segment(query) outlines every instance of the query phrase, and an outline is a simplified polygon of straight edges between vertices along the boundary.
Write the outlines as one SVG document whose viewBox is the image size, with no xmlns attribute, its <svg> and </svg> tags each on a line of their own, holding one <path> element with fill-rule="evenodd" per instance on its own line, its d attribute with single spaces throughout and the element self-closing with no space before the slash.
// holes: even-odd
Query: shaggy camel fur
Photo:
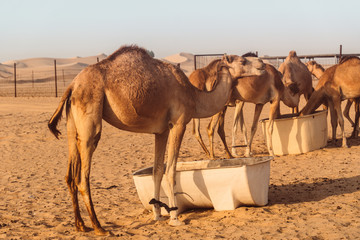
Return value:
<svg viewBox="0 0 360 240">
<path fill-rule="evenodd" d="M 281 75 L 273 66 L 266 64 L 264 75 L 257 76 L 245 77 L 238 80 L 230 99 L 229 105 L 232 106 L 236 103 L 233 128 L 233 141 L 232 154 L 229 151 L 225 140 L 224 123 L 226 108 L 222 111 L 212 117 L 207 129 L 210 143 L 210 153 L 207 149 L 202 139 L 200 132 L 200 119 L 194 119 L 194 134 L 207 155 L 211 158 L 215 158 L 214 153 L 213 141 L 214 129 L 219 122 L 218 133 L 224 145 L 227 156 L 230 159 L 233 155 L 237 155 L 234 147 L 237 124 L 239 121 L 241 132 L 245 133 L 244 136 L 246 147 L 245 156 L 250 156 L 251 152 L 251 146 L 253 138 L 257 128 L 259 118 L 264 104 L 270 102 L 271 104 L 269 117 L 270 123 L 267 129 L 269 146 L 269 153 L 273 156 L 272 143 L 272 134 L 274 119 L 279 116 L 279 104 L 281 99 L 288 107 L 293 107 L 297 106 L 297 99 L 292 96 L 290 89 L 284 86 L 281 80 Z M 247 140 L 246 129 L 243 131 L 244 126 L 243 114 L 242 109 L 245 102 L 250 102 L 256 104 L 253 122 L 251 130 L 250 141 Z M 192 74 L 190 76 L 190 80 L 193 84 L 200 81 L 194 76 L 198 76 L 198 74 Z M 212 64 L 200 70 L 206 72 Z M 209 79 L 204 79 L 202 83 L 211 82 Z"/>
<path fill-rule="evenodd" d="M 290 51 L 284 62 L 280 65 L 279 70 L 283 75 L 283 82 L 285 86 L 291 87 L 292 84 L 296 84 L 300 92 L 294 94 L 298 99 L 298 104 L 302 93 L 307 101 L 310 97 L 313 91 L 311 74 L 305 65 L 300 60 L 297 56 L 296 51 Z M 298 105 L 294 108 L 292 108 L 292 112 L 298 113 Z"/>
<path fill-rule="evenodd" d="M 334 142 L 336 138 L 336 127 L 338 122 L 340 124 L 342 136 L 342 146 L 347 148 L 347 142 L 344 130 L 344 121 L 341 109 L 341 101 L 345 99 L 354 99 L 360 97 L 360 59 L 357 57 L 345 57 L 337 64 L 325 70 L 324 74 L 320 77 L 318 85 L 316 87 L 314 92 L 305 106 L 301 111 L 300 115 L 312 114 L 321 104 L 327 101 L 330 109 L 331 118 L 331 122 L 333 129 L 332 138 Z M 355 127 L 358 123 L 358 111 L 355 118 Z"/>
<path fill-rule="evenodd" d="M 170 220 L 169 224 L 175 226 L 183 224 L 178 218 L 174 192 L 176 163 L 186 124 L 193 118 L 209 117 L 222 110 L 231 94 L 234 79 L 245 75 L 262 74 L 264 67 L 262 61 L 250 61 L 238 56 L 228 56 L 223 58 L 216 71 L 216 86 L 212 92 L 202 92 L 193 87 L 186 76 L 179 68 L 167 63 L 151 58 L 144 49 L 133 46 L 129 46 L 121 48 L 104 60 L 81 71 L 66 90 L 57 109 L 49 121 L 48 125 L 52 133 L 57 137 L 60 133 L 57 128 L 64 106 L 66 106 L 69 158 L 68 170 L 66 179 L 72 198 L 75 215 L 75 226 L 78 231 L 88 231 L 80 215 L 77 194 L 80 191 L 88 211 L 95 233 L 99 235 L 111 234 L 102 228 L 96 216 L 91 196 L 89 183 L 91 158 L 100 138 L 102 126 L 102 119 L 120 129 L 134 132 L 151 133 L 155 135 L 154 181 L 154 199 L 150 202 L 154 204 L 154 220 L 161 220 L 160 205 L 164 205 L 159 201 L 161 181 L 165 172 L 165 192 L 169 198 L 170 212 Z M 168 158 L 165 171 L 164 171 L 164 156 L 169 137 Z"/>
<path fill-rule="evenodd" d="M 355 99 L 348 99 L 344 110 L 343 113 L 344 117 L 348 120 L 353 127 L 354 128 L 353 130 L 352 137 L 355 137 L 358 131 L 359 131 L 358 126 L 355 126 L 355 124 L 349 115 L 350 108 L 353 102 L 355 102 L 355 112 L 358 111 L 359 111 L 359 105 L 358 103 L 359 101 Z M 315 61 L 310 61 L 306 63 L 306 65 L 309 71 L 318 79 L 322 76 L 325 71 L 325 69 L 319 64 Z M 333 125 L 333 131 L 336 131 Z M 324 105 L 325 108 L 327 109 L 328 108 Z"/>
</svg>

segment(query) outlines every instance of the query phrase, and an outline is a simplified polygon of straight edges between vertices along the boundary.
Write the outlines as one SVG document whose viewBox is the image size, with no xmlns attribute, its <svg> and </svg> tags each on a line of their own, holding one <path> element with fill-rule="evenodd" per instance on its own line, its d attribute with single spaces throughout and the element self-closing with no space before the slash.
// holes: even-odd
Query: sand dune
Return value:
<svg viewBox="0 0 360 240">
<path fill-rule="evenodd" d="M 18 79 L 32 79 L 34 73 L 36 79 L 45 79 L 50 78 L 54 76 L 54 62 L 55 58 L 28 58 L 30 59 L 15 60 L 7 61 L 0 64 L 0 81 L 3 79 L 8 80 L 13 78 L 14 66 L 14 62 L 16 64 Z M 56 58 L 57 70 L 64 70 L 68 73 L 75 74 L 79 72 L 84 68 L 89 65 L 93 64 L 97 62 L 97 57 L 100 61 L 108 56 L 104 54 L 99 54 L 99 55 L 87 57 L 61 58 Z M 175 64 L 180 64 L 181 69 L 188 75 L 193 71 L 193 55 L 186 53 L 180 53 L 165 58 L 162 60 Z"/>
</svg>

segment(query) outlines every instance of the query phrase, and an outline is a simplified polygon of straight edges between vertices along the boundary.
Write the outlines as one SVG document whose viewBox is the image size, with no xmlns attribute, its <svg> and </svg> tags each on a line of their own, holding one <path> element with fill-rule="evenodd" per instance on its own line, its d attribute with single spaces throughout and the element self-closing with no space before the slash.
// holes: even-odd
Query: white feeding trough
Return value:
<svg viewBox="0 0 360 240">
<path fill-rule="evenodd" d="M 328 132 L 327 125 L 327 111 L 320 111 L 313 114 L 306 115 L 297 117 L 291 114 L 284 115 L 279 119 L 275 119 L 274 122 L 272 138 L 273 151 L 275 155 L 299 154 L 309 152 L 327 146 L 327 136 Z M 265 139 L 267 142 L 267 127 L 269 123 L 269 119 L 263 119 L 259 121 L 262 123 L 262 128 Z"/>
<path fill-rule="evenodd" d="M 213 208 L 217 211 L 226 210 L 233 210 L 242 205 L 265 206 L 268 202 L 268 193 L 270 173 L 270 161 L 274 157 L 267 156 L 265 157 L 243 158 L 216 160 L 209 160 L 186 162 L 178 162 L 177 166 L 175 191 L 178 208 L 179 213 L 188 209 L 201 208 Z M 148 202 L 153 198 L 154 192 L 154 186 L 152 172 L 152 167 L 137 170 L 133 175 L 134 182 L 140 199 L 146 209 L 152 210 L 152 206 Z M 160 196 L 160 201 L 168 204 L 168 198 L 164 192 L 163 185 L 165 180 L 163 179 Z M 168 214 L 162 207 L 162 215 Z"/>
</svg>

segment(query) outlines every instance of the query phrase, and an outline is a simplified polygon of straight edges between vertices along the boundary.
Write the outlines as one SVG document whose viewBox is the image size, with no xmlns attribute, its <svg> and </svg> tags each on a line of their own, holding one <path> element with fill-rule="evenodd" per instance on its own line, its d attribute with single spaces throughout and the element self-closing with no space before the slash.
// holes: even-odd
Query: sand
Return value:
<svg viewBox="0 0 360 240">
<path fill-rule="evenodd" d="M 153 159 L 154 136 L 146 134 L 136 134 L 119 130 L 104 122 L 102 138 L 93 158 L 91 177 L 92 194 L 99 220 L 105 229 L 122 239 L 356 239 L 360 239 L 360 139 L 349 139 L 350 148 L 340 148 L 340 141 L 335 145 L 329 144 L 326 148 L 299 155 L 278 156 L 272 161 L 269 192 L 269 204 L 264 207 L 255 207 L 243 206 L 231 211 L 216 212 L 211 209 L 194 210 L 181 214 L 180 219 L 187 224 L 180 227 L 169 227 L 166 221 L 156 222 L 152 221 L 152 213 L 145 211 L 138 198 L 132 178 L 133 171 L 152 165 Z M 94 236 L 93 231 L 83 233 L 74 231 L 73 211 L 69 193 L 64 179 L 67 165 L 67 144 L 65 126 L 65 119 L 60 123 L 61 137 L 59 141 L 47 130 L 47 122 L 59 102 L 59 98 L 5 98 L 0 98 L 0 153 L 1 157 L 0 180 L 0 239 L 104 239 Z M 187 127 L 178 161 L 189 161 L 206 158 L 196 140 L 191 133 L 191 122 Z M 255 155 L 263 155 L 267 152 L 260 127 L 253 142 Z M 228 143 L 231 139 L 230 130 L 234 108 L 230 108 L 226 117 L 226 129 Z M 247 126 L 250 128 L 254 105 L 248 103 L 245 108 Z M 216 135 L 216 156 L 225 157 L 223 148 Z M 81 208 L 86 225 L 90 227 L 90 222 L 81 199 Z M 209 120 L 202 120 L 203 136 L 207 144 L 207 137 L 204 129 Z M 268 117 L 269 105 L 265 105 L 261 118 Z M 346 121 L 346 134 L 350 135 L 352 126 Z"/>
</svg>

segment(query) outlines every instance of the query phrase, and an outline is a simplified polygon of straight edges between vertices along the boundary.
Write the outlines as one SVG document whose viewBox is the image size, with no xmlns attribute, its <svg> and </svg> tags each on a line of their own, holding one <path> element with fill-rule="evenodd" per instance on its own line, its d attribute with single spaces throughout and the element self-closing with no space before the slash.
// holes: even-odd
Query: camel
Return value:
<svg viewBox="0 0 360 240">
<path fill-rule="evenodd" d="M 325 69 L 319 64 L 315 61 L 314 60 L 310 61 L 305 64 L 310 72 L 318 79 L 322 76 L 325 71 Z M 351 118 L 350 119 L 349 113 L 351 106 L 354 101 L 357 103 L 357 101 L 353 99 L 348 99 L 344 110 L 343 113 L 344 116 L 350 123 L 354 128 L 352 135 L 353 136 L 355 137 L 356 132 L 359 129 L 355 130 L 355 127 L 358 128 L 358 126 L 355 126 L 355 124 Z M 357 111 L 358 107 L 355 103 L 355 111 Z M 326 109 L 327 109 L 326 105 L 325 108 Z"/>
<path fill-rule="evenodd" d="M 338 123 L 340 124 L 342 136 L 342 147 L 348 147 L 344 131 L 344 121 L 341 109 L 341 101 L 347 99 L 355 99 L 360 97 L 360 58 L 351 56 L 349 57 L 345 57 L 337 64 L 327 69 L 320 78 L 315 90 L 305 106 L 301 111 L 300 115 L 312 114 L 321 104 L 327 101 L 330 109 L 332 129 L 333 127 L 332 140 L 336 141 L 336 127 Z M 355 118 L 355 126 L 359 125 L 358 124 L 359 111 L 357 111 Z"/>
<path fill-rule="evenodd" d="M 294 95 L 298 98 L 298 103 L 300 100 L 300 96 L 303 94 L 307 102 L 310 97 L 313 91 L 311 74 L 305 65 L 300 60 L 297 56 L 296 51 L 290 51 L 284 62 L 280 65 L 279 70 L 283 75 L 283 82 L 285 86 L 289 86 L 295 83 L 300 91 Z M 292 112 L 298 113 L 298 105 L 294 108 L 292 108 Z"/>
<path fill-rule="evenodd" d="M 80 214 L 77 192 L 81 191 L 95 234 L 100 235 L 107 235 L 112 234 L 102 228 L 97 218 L 91 196 L 89 183 L 91 158 L 100 139 L 103 119 L 110 124 L 122 130 L 143 133 L 151 133 L 155 135 L 155 153 L 153 173 L 154 185 L 154 198 L 150 202 L 153 206 L 154 220 L 162 220 L 160 206 L 164 205 L 159 199 L 161 182 L 164 174 L 164 188 L 169 200 L 170 225 L 175 226 L 184 224 L 178 218 L 176 203 L 174 192 L 176 164 L 186 125 L 193 118 L 200 118 L 212 116 L 223 108 L 231 93 L 234 81 L 239 77 L 262 74 L 264 66 L 261 60 L 250 60 L 234 55 L 224 56 L 217 69 L 215 82 L 216 86 L 213 91 L 209 92 L 200 91 L 193 87 L 183 72 L 177 67 L 153 58 L 149 56 L 145 49 L 135 46 L 124 46 L 99 63 L 87 67 L 76 76 L 63 95 L 55 112 L 48 123 L 49 130 L 59 139 L 60 132 L 57 128 L 65 104 L 66 110 L 69 156 L 68 168 L 66 180 L 72 199 L 75 216 L 76 231 L 88 231 Z M 164 157 L 168 139 L 169 139 L 168 156 L 166 167 L 164 170 Z"/>
<path fill-rule="evenodd" d="M 265 70 L 264 75 L 245 77 L 238 80 L 232 94 L 228 105 L 232 106 L 236 104 L 233 127 L 232 150 L 232 155 L 228 149 L 225 138 L 224 125 L 224 119 L 226 110 L 226 106 L 223 110 L 212 117 L 207 129 L 210 143 L 210 153 L 207 149 L 202 139 L 200 132 L 200 119 L 194 119 L 194 128 L 193 132 L 198 141 L 205 152 L 210 158 L 214 159 L 213 137 L 215 127 L 219 122 L 218 133 L 224 145 L 226 154 L 228 158 L 232 158 L 233 156 L 237 156 L 235 146 L 234 148 L 237 122 L 240 122 L 240 128 L 243 133 L 244 123 L 242 109 L 244 105 L 244 102 L 250 102 L 256 104 L 253 122 L 251 130 L 250 140 L 247 142 L 246 128 L 244 137 L 245 139 L 246 149 L 245 156 L 248 157 L 251 155 L 251 146 L 254 135 L 256 131 L 259 118 L 264 104 L 270 102 L 271 104 L 269 117 L 270 123 L 267 129 L 269 146 L 269 153 L 273 156 L 272 143 L 272 134 L 274 119 L 280 115 L 279 106 L 280 100 L 290 107 L 294 107 L 297 106 L 297 98 L 293 97 L 293 91 L 296 91 L 296 84 L 292 89 L 285 87 L 281 80 L 281 74 L 271 65 L 265 63 Z M 211 71 L 213 62 L 206 67 L 195 71 L 188 77 L 194 86 L 201 82 L 203 87 L 208 82 L 212 83 L 211 79 L 199 79 L 199 76 L 208 76 L 207 72 Z M 199 74 L 195 72 L 203 72 L 203 74 Z"/>
</svg>

